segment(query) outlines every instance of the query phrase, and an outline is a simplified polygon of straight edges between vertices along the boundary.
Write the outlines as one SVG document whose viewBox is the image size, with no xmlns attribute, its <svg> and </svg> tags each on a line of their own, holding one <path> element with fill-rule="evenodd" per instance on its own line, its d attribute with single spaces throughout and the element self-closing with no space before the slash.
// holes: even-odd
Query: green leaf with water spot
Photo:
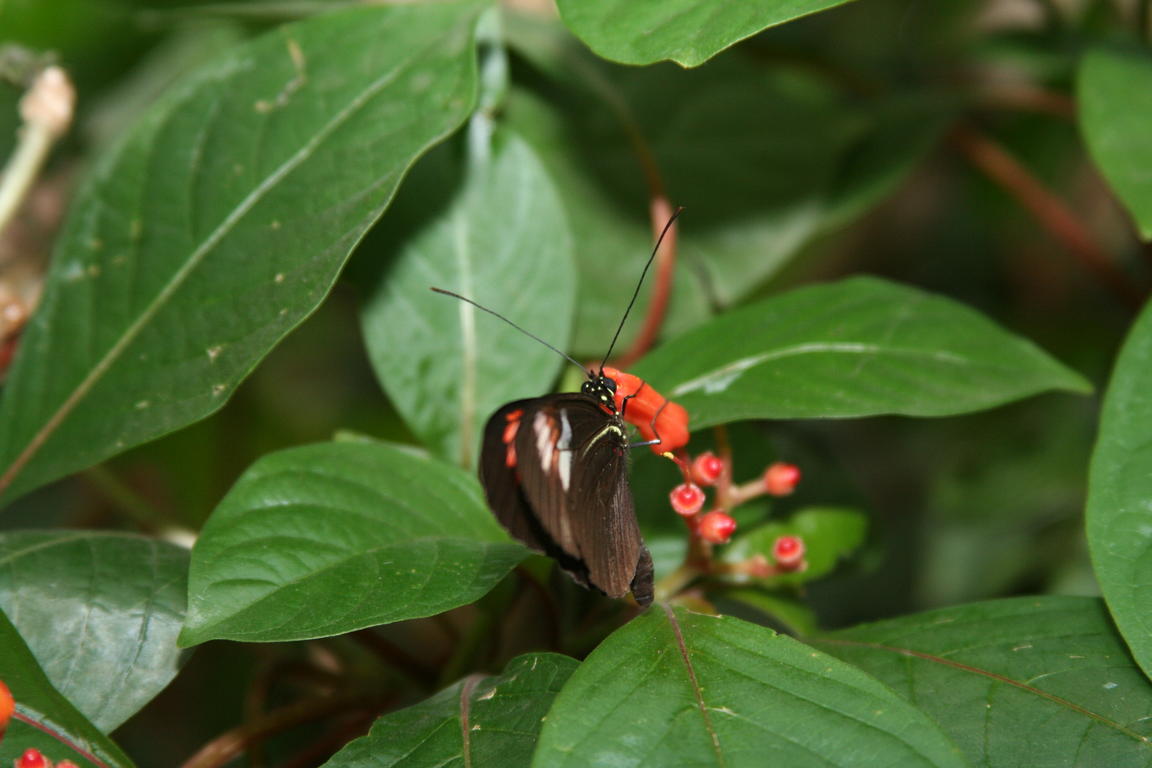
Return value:
<svg viewBox="0 0 1152 768">
<path fill-rule="evenodd" d="M 188 617 L 179 642 L 189 645 L 219 638 L 256 642 L 305 639 L 333 635 L 384 623 L 434 615 L 480 599 L 528 553 L 521 545 L 511 541 L 484 504 L 478 483 L 471 474 L 407 448 L 382 443 L 342 442 L 310 445 L 268 454 L 251 467 L 216 508 L 193 549 L 189 578 Z"/>
<path fill-rule="evenodd" d="M 502 674 L 490 677 L 472 676 L 420 703 L 379 718 L 367 735 L 351 742 L 324 764 L 324 768 L 422 768 L 426 766 L 466 765 L 516 768 L 529 766 L 543 719 L 558 692 L 580 663 L 560 654 L 539 653 L 524 655 L 510 661 Z"/>
<path fill-rule="evenodd" d="M 700 0 L 558 0 L 557 4 L 564 23 L 601 57 L 627 64 L 650 64 L 667 59 L 688 67 L 698 66 L 728 47 L 764 29 L 813 13 L 843 4 L 849 0 L 745 0 L 729 3 Z"/>
<path fill-rule="evenodd" d="M 355 8 L 284 26 L 219 58 L 168 92 L 114 150 L 103 155 L 76 198 L 56 251 L 41 305 L 24 336 L 0 405 L 0 499 L 5 499 L 191 423 L 217 410 L 262 357 L 324 299 L 352 247 L 382 212 L 412 161 L 459 126 L 471 109 L 475 87 L 473 28 L 483 3 L 465 1 Z"/>
<path fill-rule="evenodd" d="M 637 364 L 633 370 L 690 411 L 694 429 L 741 419 L 849 417 L 889 414 L 944 416 L 988 408 L 1049 390 L 1087 393 L 1091 385 L 1025 339 L 1011 334 L 972 310 L 951 300 L 878 279 L 862 277 L 802 288 L 735 310 L 664 344 Z"/>
<path fill-rule="evenodd" d="M 658 605 L 605 639 L 572 676 L 549 711 L 533 764 L 536 768 L 720 765 L 737 768 L 765 765 L 765 760 L 791 768 L 823 767 L 962 766 L 967 764 L 941 730 L 926 716 L 865 673 L 783 635 L 733 617 L 711 617 Z"/>
<path fill-rule="evenodd" d="M 1062 766 L 1107 766 L 1113 768 L 1147 766 L 1152 759 L 1152 725 L 1147 717 L 1152 708 L 1152 686 L 1125 650 L 1100 599 L 1052 596 L 1010 599 L 948 608 L 842 630 L 812 644 L 871 673 L 936 720 L 975 765 Z"/>
<path fill-rule="evenodd" d="M 1119 629 L 1140 666 L 1152 677 L 1152 619 L 1147 608 L 1152 597 L 1152 481 L 1152 303 L 1145 307 L 1133 326 L 1117 360 L 1104 401 L 1096 446 L 1092 457 L 1086 515 L 1087 535 L 1097 582 Z"/>
<path fill-rule="evenodd" d="M 184 656 L 174 643 L 183 623 L 187 586 L 188 551 L 174 545 L 137 536 L 73 531 L 46 532 L 21 531 L 0 534 L 0 605 L 27 642 L 53 685 L 99 729 L 110 733 L 162 691 L 179 671 Z"/>
<path fill-rule="evenodd" d="M 1093 159 L 1134 220 L 1141 237 L 1147 241 L 1152 239 L 1152 151 L 1152 66 L 1152 54 L 1147 47 L 1127 49 L 1097 47 L 1084 54 L 1078 71 L 1077 100 L 1080 126 Z"/>
<path fill-rule="evenodd" d="M 372 235 L 369 248 L 386 260 L 361 315 L 365 339 L 376 375 L 414 433 L 439 456 L 466 467 L 474 464 L 486 419 L 505 402 L 547 393 L 565 361 L 552 350 L 465 302 L 428 291 L 433 285 L 460 293 L 499 312 L 561 350 L 567 347 L 576 293 L 571 236 L 559 196 L 534 151 L 511 130 L 493 128 L 490 120 L 477 116 L 467 139 L 443 145 L 419 162 L 380 227 Z"/>
<path fill-rule="evenodd" d="M 16 714 L 0 742 L 0 764 L 13 765 L 26 749 L 35 747 L 56 761 L 70 758 L 83 768 L 100 764 L 88 757 L 93 756 L 109 768 L 131 768 L 133 763 L 113 742 L 91 723 L 63 696 L 51 684 L 22 638 L 4 613 L 0 611 L 0 678 L 8 687 L 16 702 Z M 55 736 L 63 737 L 72 747 L 67 746 Z"/>
</svg>

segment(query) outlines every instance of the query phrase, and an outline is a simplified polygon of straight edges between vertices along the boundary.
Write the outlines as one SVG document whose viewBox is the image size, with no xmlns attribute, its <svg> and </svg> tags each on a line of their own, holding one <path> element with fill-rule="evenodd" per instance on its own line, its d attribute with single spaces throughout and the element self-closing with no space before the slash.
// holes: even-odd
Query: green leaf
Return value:
<svg viewBox="0 0 1152 768">
<path fill-rule="evenodd" d="M 191 423 L 219 409 L 255 364 L 324 298 L 352 247 L 381 213 L 410 163 L 464 121 L 474 97 L 475 71 L 472 28 L 481 5 L 470 1 L 351 9 L 288 26 L 234 50 L 175 89 L 149 113 L 119 147 L 105 155 L 78 196 L 55 255 L 43 301 L 22 342 L 0 406 L 0 488 L 5 499 Z"/>
<path fill-rule="evenodd" d="M 373 239 L 381 238 L 392 255 L 363 311 L 364 334 L 375 373 L 413 432 L 437 454 L 463 466 L 472 466 L 486 419 L 505 402 L 546 393 L 564 362 L 555 352 L 469 304 L 428 291 L 430 285 L 454 290 L 500 313 L 562 350 L 567 346 L 576 292 L 571 238 L 558 194 L 531 148 L 511 131 L 502 130 L 490 137 L 491 125 L 486 118 L 476 117 L 466 142 L 446 144 L 419 162 Z"/>
<path fill-rule="evenodd" d="M 740 535 L 723 552 L 724 560 L 731 562 L 743 561 L 759 553 L 772 562 L 773 543 L 782 535 L 802 537 L 806 547 L 805 560 L 809 565 L 804 571 L 780 575 L 772 579 L 772 584 L 801 584 L 821 577 L 831 572 L 841 558 L 848 556 L 863 543 L 867 529 L 867 517 L 857 510 L 829 507 L 810 507 L 798 511 L 786 520 L 769 522 Z"/>
<path fill-rule="evenodd" d="M 1119 355 L 1103 404 L 1098 437 L 1091 464 L 1086 515 L 1087 536 L 1094 568 L 1103 597 L 1134 657 L 1147 674 L 1152 675 L 1152 619 L 1147 608 L 1152 595 L 1152 491 L 1152 303 L 1138 317 Z"/>
<path fill-rule="evenodd" d="M 848 0 L 744 0 L 732 3 L 716 3 L 705 0 L 556 0 L 561 16 L 569 28 L 600 56 L 626 64 L 649 64 L 666 59 L 675 61 L 686 67 L 698 66 L 728 47 L 766 28 L 845 3 Z"/>
<path fill-rule="evenodd" d="M 26 640 L 53 685 L 101 731 L 111 732 L 151 700 L 175 677 L 183 660 L 175 641 L 184 619 L 188 552 L 180 547 L 136 536 L 71 532 L 16 532 L 0 535 L 0 606 Z"/>
<path fill-rule="evenodd" d="M 1098 48 L 1086 52 L 1080 63 L 1077 88 L 1080 124 L 1091 155 L 1116 194 L 1131 213 L 1141 237 L 1147 241 L 1152 240 L 1152 174 L 1147 170 L 1152 162 L 1152 132 L 1147 128 L 1152 122 L 1152 56 L 1146 48 L 1127 50 Z"/>
<path fill-rule="evenodd" d="M 1049 597 L 993 601 L 944 609 L 844 630 L 814 644 L 872 673 L 937 720 L 963 750 L 973 765 L 1002 766 L 1104 766 L 1122 768 L 1149 765 L 1152 729 L 1147 716 L 1152 707 L 1152 687 L 1126 653 L 1109 620 L 1103 604 L 1095 598 Z"/>
<path fill-rule="evenodd" d="M 810 766 L 963 766 L 965 762 L 936 725 L 894 693 L 860 671 L 787 637 L 739 619 L 710 617 L 660 606 L 648 611 L 612 635 L 589 656 L 564 687 L 547 716 L 533 765 L 545 768 L 572 766 L 762 766 L 768 763 L 795 768 Z"/>
<path fill-rule="evenodd" d="M 243 475 L 213 513 L 194 548 L 189 576 L 188 618 L 179 642 L 189 645 L 219 638 L 248 641 L 281 641 L 327 636 L 388 622 L 433 615 L 479 599 L 527 554 L 523 547 L 511 541 L 484 504 L 477 481 L 464 471 L 389 444 L 341 442 L 304 446 L 264 456 Z"/>
<path fill-rule="evenodd" d="M 558 692 L 580 663 L 560 654 L 539 653 L 521 656 L 510 661 L 502 675 L 490 677 L 473 676 L 412 707 L 390 714 L 377 720 L 369 734 L 350 743 L 325 764 L 325 768 L 371 768 L 461 765 L 516 767 L 529 765 L 543 719 Z"/>
<path fill-rule="evenodd" d="M 88 756 L 95 756 L 107 766 L 129 768 L 134 764 L 114 743 L 83 717 L 67 699 L 54 689 L 20 635 L 4 613 L 0 611 L 0 677 L 8 686 L 16 702 L 16 714 L 0 742 L 0 764 L 11 765 L 28 747 L 36 747 L 53 760 L 71 759 L 83 768 L 99 764 Z"/>
<path fill-rule="evenodd" d="M 857 417 L 881 414 L 944 416 L 988 408 L 1051 389 L 1086 393 L 1091 385 L 1028 341 L 1009 334 L 979 314 L 948 299 L 873 278 L 860 278 L 798 289 L 734 311 L 665 344 L 634 367 L 634 372 L 690 411 L 693 429 L 736 420 L 770 418 Z"/>
</svg>

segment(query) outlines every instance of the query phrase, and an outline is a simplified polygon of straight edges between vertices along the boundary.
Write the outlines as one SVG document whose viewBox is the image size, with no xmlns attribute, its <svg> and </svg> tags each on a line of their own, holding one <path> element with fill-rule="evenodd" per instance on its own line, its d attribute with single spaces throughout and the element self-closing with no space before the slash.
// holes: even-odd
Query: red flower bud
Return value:
<svg viewBox="0 0 1152 768">
<path fill-rule="evenodd" d="M 802 538 L 795 536 L 780 536 L 773 545 L 773 556 L 781 570 L 792 571 L 804 570 L 807 566 L 804 560 L 806 548 Z"/>
<path fill-rule="evenodd" d="M 73 762 L 69 760 L 63 760 L 56 764 L 55 768 L 79 768 L 79 766 Z"/>
<path fill-rule="evenodd" d="M 722 460 L 712 452 L 708 451 L 698 456 L 692 463 L 691 472 L 693 480 L 701 486 L 712 486 L 719 480 L 725 465 Z"/>
<path fill-rule="evenodd" d="M 698 522 L 697 533 L 701 538 L 715 544 L 727 543 L 737 528 L 737 523 L 730 515 L 721 511 L 712 511 L 702 516 Z"/>
<path fill-rule="evenodd" d="M 791 494 L 801 478 L 800 469 L 795 465 L 783 462 L 775 462 L 768 467 L 764 473 L 763 480 L 767 493 L 774 496 L 783 496 Z"/>
<path fill-rule="evenodd" d="M 705 500 L 704 492 L 694 483 L 685 483 L 676 486 L 670 493 L 670 499 L 673 509 L 680 515 L 686 517 L 693 517 L 699 512 L 703 505 Z"/>
<path fill-rule="evenodd" d="M 0 736 L 2 736 L 6 728 L 15 709 L 15 703 L 12 695 L 6 684 L 0 679 Z"/>
<path fill-rule="evenodd" d="M 28 748 L 21 757 L 15 761 L 15 768 L 51 768 L 51 764 L 37 748 Z"/>
</svg>

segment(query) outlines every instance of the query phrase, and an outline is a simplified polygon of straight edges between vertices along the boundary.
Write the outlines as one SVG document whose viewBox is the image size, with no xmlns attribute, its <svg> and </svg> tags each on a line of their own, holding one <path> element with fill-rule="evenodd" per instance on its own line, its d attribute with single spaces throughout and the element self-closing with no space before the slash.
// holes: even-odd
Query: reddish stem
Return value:
<svg viewBox="0 0 1152 768">
<path fill-rule="evenodd" d="M 1096 243 L 1086 227 L 1067 204 L 1052 193 L 1004 148 L 989 137 L 971 128 L 960 128 L 953 135 L 954 142 L 972 163 L 1008 192 L 1057 240 L 1091 273 L 1118 297 L 1131 307 L 1138 307 L 1143 299 L 1142 293 L 1130 282 L 1128 277 Z"/>
<path fill-rule="evenodd" d="M 618 360 L 617 367 L 625 370 L 648 351 L 659 334 L 665 317 L 675 270 L 678 234 L 678 224 L 673 224 L 662 242 L 656 257 L 656 265 L 651 296 L 642 328 L 632 345 Z M 654 236 L 658 236 L 672 214 L 674 210 L 661 190 L 653 188 L 650 204 L 650 219 Z M 654 180 L 651 174 L 647 174 L 650 182 L 659 183 L 658 175 Z"/>
</svg>

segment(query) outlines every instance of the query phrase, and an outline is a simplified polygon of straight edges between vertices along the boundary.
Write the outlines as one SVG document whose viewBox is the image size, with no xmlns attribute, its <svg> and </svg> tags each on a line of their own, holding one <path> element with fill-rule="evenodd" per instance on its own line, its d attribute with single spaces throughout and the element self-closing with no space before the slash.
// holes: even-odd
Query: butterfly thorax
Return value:
<svg viewBox="0 0 1152 768">
<path fill-rule="evenodd" d="M 595 399 L 605 411 L 613 415 L 617 414 L 615 395 L 617 386 L 615 380 L 602 374 L 597 375 L 590 371 L 589 378 L 581 385 L 581 392 Z"/>
</svg>

